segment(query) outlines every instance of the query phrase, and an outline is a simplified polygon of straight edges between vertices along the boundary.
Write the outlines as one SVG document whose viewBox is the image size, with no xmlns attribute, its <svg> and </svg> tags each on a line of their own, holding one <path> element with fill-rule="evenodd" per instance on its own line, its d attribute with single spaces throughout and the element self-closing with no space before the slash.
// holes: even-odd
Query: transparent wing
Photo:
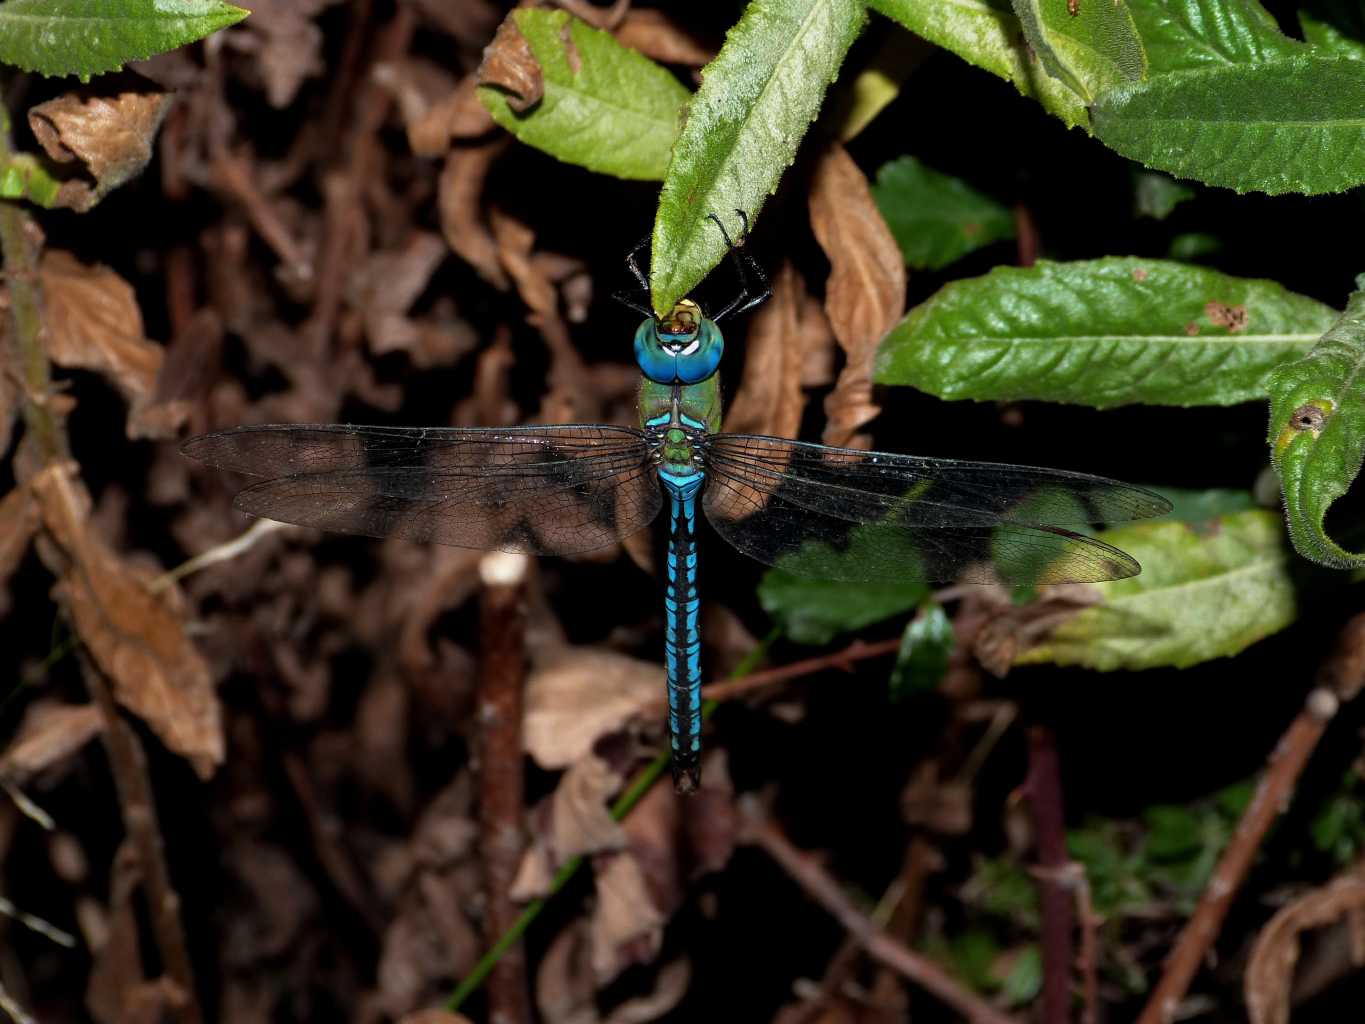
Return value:
<svg viewBox="0 0 1365 1024">
<path fill-rule="evenodd" d="M 703 503 L 708 518 L 723 537 L 748 556 L 799 575 L 840 580 L 1003 582 L 1016 585 L 1120 579 L 1137 574 L 1141 568 L 1130 555 L 1067 527 L 1116 523 L 1163 514 L 1171 507 L 1160 495 L 1113 480 L 1059 470 L 927 458 L 829 447 L 755 435 L 716 434 L 702 443 L 707 474 Z"/>
<path fill-rule="evenodd" d="M 663 504 L 648 442 L 640 431 L 603 424 L 479 429 L 398 428 L 339 425 L 272 425 L 239 428 L 192 438 L 181 447 L 186 455 L 226 470 L 266 478 L 238 494 L 233 504 L 247 514 L 331 531 L 377 537 L 394 536 L 470 548 L 544 554 L 571 554 L 603 547 L 650 524 Z"/>
</svg>

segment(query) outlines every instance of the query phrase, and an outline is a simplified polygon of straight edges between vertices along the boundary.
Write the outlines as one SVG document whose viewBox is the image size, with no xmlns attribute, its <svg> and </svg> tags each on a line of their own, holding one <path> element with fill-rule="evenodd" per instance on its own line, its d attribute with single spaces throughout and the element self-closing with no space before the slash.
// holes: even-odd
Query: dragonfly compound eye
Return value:
<svg viewBox="0 0 1365 1024">
<path fill-rule="evenodd" d="M 659 384 L 694 384 L 706 380 L 717 371 L 723 351 L 723 336 L 713 321 L 704 317 L 696 303 L 685 299 L 677 303 L 665 318 L 645 320 L 635 334 L 635 349 L 637 362 L 645 376 Z"/>
</svg>

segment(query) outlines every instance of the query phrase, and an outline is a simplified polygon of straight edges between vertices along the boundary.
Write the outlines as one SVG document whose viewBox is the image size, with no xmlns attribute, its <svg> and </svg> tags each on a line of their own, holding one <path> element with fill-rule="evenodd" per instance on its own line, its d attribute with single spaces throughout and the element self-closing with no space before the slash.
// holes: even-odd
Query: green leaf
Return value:
<svg viewBox="0 0 1365 1024">
<path fill-rule="evenodd" d="M 1146 74 L 1147 58 L 1126 0 L 1013 0 L 1013 5 L 1027 39 L 1049 74 L 1064 82 L 1088 103 L 1104 90 L 1125 82 L 1140 81 Z"/>
<path fill-rule="evenodd" d="M 1142 562 L 1143 573 L 1129 579 L 1093 585 L 1100 600 L 1059 625 L 1041 644 L 1022 653 L 1016 664 L 1079 665 L 1102 671 L 1167 667 L 1182 668 L 1240 652 L 1251 644 L 1288 626 L 1298 613 L 1290 571 L 1291 554 L 1278 514 L 1263 510 L 1252 510 L 1222 517 L 1201 530 L 1185 523 L 1165 521 L 1146 522 L 1100 532 L 1098 538 L 1127 550 Z"/>
<path fill-rule="evenodd" d="M 1178 176 L 1244 191 L 1320 193 L 1344 191 L 1365 181 L 1365 148 L 1359 144 L 1365 128 L 1365 70 L 1357 60 L 1300 57 L 1256 65 L 1230 65 L 1164 74 L 1139 83 L 1119 86 L 1100 95 L 1091 112 L 1094 132 L 1107 145 L 1124 156 Z"/>
<path fill-rule="evenodd" d="M 1160 493 L 1173 505 L 1168 517 L 1187 523 L 1202 524 L 1221 517 L 1258 507 L 1251 491 L 1213 488 L 1197 490 L 1163 487 Z"/>
<path fill-rule="evenodd" d="M 20 198 L 26 199 L 41 207 L 52 208 L 56 203 L 61 183 L 52 177 L 39 161 L 29 154 L 13 154 L 0 165 L 0 197 L 9 199 Z"/>
<path fill-rule="evenodd" d="M 1263 396 L 1262 379 L 1270 368 L 1306 352 L 1337 315 L 1329 307 L 1265 280 L 1234 278 L 1202 267 L 1128 257 L 1061 263 L 1041 261 L 1031 268 L 998 267 L 985 276 L 950 283 L 913 310 L 882 341 L 874 367 L 875 383 L 912 386 L 947 399 L 1005 400 L 1041 399 L 1103 408 L 1136 402 L 1180 406 L 1234 404 Z"/>
<path fill-rule="evenodd" d="M 1303 44 L 1284 35 L 1273 17 L 1256 0 L 1144 0 L 1132 6 L 1131 13 L 1144 44 L 1153 76 L 1172 71 L 1254 64 L 1297 56 L 1309 52 Z"/>
<path fill-rule="evenodd" d="M 764 574 L 757 591 L 760 603 L 789 639 L 803 644 L 825 644 L 841 633 L 853 632 L 905 613 L 919 605 L 928 593 L 927 585 L 919 583 L 853 583 L 814 579 L 771 569 Z"/>
<path fill-rule="evenodd" d="M 1365 567 L 1365 555 L 1348 552 L 1326 534 L 1323 521 L 1329 507 L 1346 492 L 1360 471 L 1365 453 L 1365 275 L 1360 276 L 1345 312 L 1305 357 L 1278 369 L 1266 382 L 1271 400 L 1269 438 L 1272 462 L 1281 480 L 1291 537 L 1300 555 L 1333 568 Z"/>
<path fill-rule="evenodd" d="M 1159 172 L 1137 171 L 1135 175 L 1135 212 L 1137 216 L 1163 220 L 1182 202 L 1193 198 L 1196 194 L 1194 188 L 1167 175 Z"/>
<path fill-rule="evenodd" d="M 684 126 L 673 147 L 653 230 L 651 269 L 652 302 L 661 316 L 695 287 L 726 254 L 724 238 L 707 218 L 712 212 L 737 231 L 736 210 L 743 210 L 752 221 L 794 157 L 798 146 L 866 18 L 861 0 L 754 0 L 728 34 L 719 55 L 703 70 L 703 83 L 690 104 Z"/>
<path fill-rule="evenodd" d="M 961 180 L 930 169 L 912 156 L 904 156 L 881 166 L 872 189 L 874 200 L 901 248 L 907 265 L 916 269 L 939 269 L 975 250 L 996 241 L 1015 237 L 1014 218 L 1009 208 L 972 188 Z"/>
<path fill-rule="evenodd" d="M 496 122 L 523 142 L 566 162 L 625 179 L 662 180 L 679 124 L 679 114 L 691 94 L 668 70 L 565 12 L 522 8 L 510 14 L 541 71 L 544 89 L 543 98 L 521 113 L 511 105 L 517 99 L 495 85 L 480 85 L 477 94 Z"/>
<path fill-rule="evenodd" d="M 1365 4 L 1358 0 L 1314 0 L 1301 6 L 1298 12 L 1299 22 L 1307 42 L 1331 55 L 1360 60 L 1365 59 Z"/>
<path fill-rule="evenodd" d="M 889 685 L 892 697 L 897 700 L 914 693 L 935 690 L 945 674 L 955 641 L 952 623 L 940 604 L 931 602 L 922 606 L 919 613 L 905 628 L 896 661 L 890 676 Z"/>
<path fill-rule="evenodd" d="M 1058 117 L 1069 127 L 1089 125 L 1084 99 L 1067 85 L 1047 74 L 1040 61 L 1026 43 L 1021 24 L 1005 0 L 869 0 L 870 7 L 925 39 L 953 52 L 963 59 L 1012 83 L 1021 94 L 1039 101 L 1046 110 Z"/>
<path fill-rule="evenodd" d="M 195 41 L 245 18 L 251 12 L 217 0 L 8 0 L 0 6 L 0 61 L 47 75 L 76 75 L 86 81 L 91 75 L 118 70 L 125 62 L 143 59 Z"/>
</svg>

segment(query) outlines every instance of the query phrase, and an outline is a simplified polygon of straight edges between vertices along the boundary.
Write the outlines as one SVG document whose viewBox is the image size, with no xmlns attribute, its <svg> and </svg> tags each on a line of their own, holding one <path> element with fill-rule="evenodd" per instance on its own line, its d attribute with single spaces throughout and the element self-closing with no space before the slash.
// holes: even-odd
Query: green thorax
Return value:
<svg viewBox="0 0 1365 1024">
<path fill-rule="evenodd" d="M 713 433 L 719 430 L 721 421 L 720 375 L 716 373 L 697 384 L 662 384 L 642 377 L 638 400 L 641 428 L 646 429 L 660 429 L 664 431 L 663 462 L 675 471 L 691 464 L 691 445 L 687 437 L 688 431 Z"/>
</svg>

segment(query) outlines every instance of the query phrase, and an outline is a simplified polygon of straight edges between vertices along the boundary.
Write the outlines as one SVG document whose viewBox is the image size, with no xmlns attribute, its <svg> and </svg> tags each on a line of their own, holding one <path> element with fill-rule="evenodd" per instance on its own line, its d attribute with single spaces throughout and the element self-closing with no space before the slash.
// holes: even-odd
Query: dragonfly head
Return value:
<svg viewBox="0 0 1365 1024">
<path fill-rule="evenodd" d="M 712 376 L 718 368 L 724 347 L 722 334 L 714 322 L 704 316 L 698 304 L 688 298 L 676 303 L 666 317 L 648 319 L 641 324 L 635 335 L 635 351 L 638 365 L 648 379 L 663 384 L 696 384 Z"/>
</svg>

